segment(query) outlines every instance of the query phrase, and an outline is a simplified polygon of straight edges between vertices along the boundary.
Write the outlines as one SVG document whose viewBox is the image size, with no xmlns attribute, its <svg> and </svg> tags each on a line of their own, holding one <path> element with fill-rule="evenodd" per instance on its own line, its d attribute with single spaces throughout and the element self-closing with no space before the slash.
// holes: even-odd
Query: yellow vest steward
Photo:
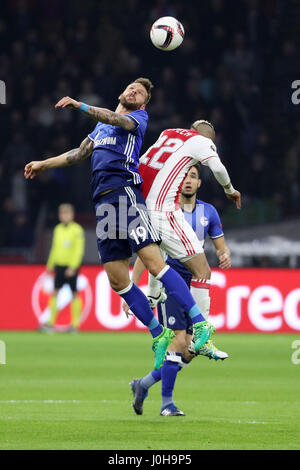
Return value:
<svg viewBox="0 0 300 470">
<path fill-rule="evenodd" d="M 69 267 L 73 269 L 78 269 L 82 262 L 84 251 L 84 232 L 82 227 L 77 222 L 70 222 L 69 224 L 65 225 L 61 223 L 56 226 L 53 233 L 53 238 L 52 245 L 47 264 L 47 269 L 53 269 L 55 265 Z"/>
</svg>

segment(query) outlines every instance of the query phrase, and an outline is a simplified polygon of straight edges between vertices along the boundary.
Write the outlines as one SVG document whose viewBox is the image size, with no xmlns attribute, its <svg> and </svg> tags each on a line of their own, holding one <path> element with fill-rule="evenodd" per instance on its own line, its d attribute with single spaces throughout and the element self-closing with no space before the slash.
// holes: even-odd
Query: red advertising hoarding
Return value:
<svg viewBox="0 0 300 470">
<path fill-rule="evenodd" d="M 233 268 L 227 271 L 213 269 L 211 287 L 211 311 L 210 320 L 216 327 L 218 331 L 261 332 L 300 332 L 300 270 L 284 269 L 259 269 Z M 49 316 L 48 300 L 53 284 L 53 279 L 46 274 L 44 266 L 3 266 L 0 269 L 1 301 L 0 330 L 34 330 L 41 323 L 45 322 Z M 83 311 L 80 330 L 93 331 L 143 331 L 145 327 L 134 317 L 127 319 L 121 308 L 121 298 L 110 289 L 107 277 L 102 267 L 86 266 L 81 268 L 78 285 L 83 304 Z M 70 310 L 71 292 L 68 286 L 63 286 L 57 300 L 59 313 L 56 325 L 62 328 L 70 323 Z M 141 288 L 146 290 L 147 276 L 145 272 L 140 283 Z"/>
</svg>

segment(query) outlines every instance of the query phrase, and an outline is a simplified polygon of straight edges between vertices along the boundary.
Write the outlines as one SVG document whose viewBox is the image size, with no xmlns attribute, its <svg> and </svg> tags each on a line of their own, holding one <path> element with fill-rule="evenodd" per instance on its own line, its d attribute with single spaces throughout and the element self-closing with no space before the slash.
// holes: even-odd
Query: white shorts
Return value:
<svg viewBox="0 0 300 470">
<path fill-rule="evenodd" d="M 199 254 L 204 252 L 203 247 L 196 234 L 185 218 L 182 211 L 180 209 L 172 212 L 148 211 L 151 218 L 151 222 L 158 232 L 162 240 L 160 248 L 170 255 L 172 257 L 184 261 Z"/>
</svg>

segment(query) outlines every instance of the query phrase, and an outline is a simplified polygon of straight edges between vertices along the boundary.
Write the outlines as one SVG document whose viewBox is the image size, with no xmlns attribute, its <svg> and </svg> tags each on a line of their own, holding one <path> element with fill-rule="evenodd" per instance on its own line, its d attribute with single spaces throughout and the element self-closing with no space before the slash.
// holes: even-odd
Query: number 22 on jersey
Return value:
<svg viewBox="0 0 300 470">
<path fill-rule="evenodd" d="M 184 141 L 178 138 L 171 138 L 167 135 L 165 135 L 160 138 L 157 141 L 153 146 L 149 148 L 148 152 L 143 155 L 139 162 L 149 167 L 159 171 L 161 169 L 171 153 L 173 153 L 179 149 L 184 143 Z"/>
</svg>

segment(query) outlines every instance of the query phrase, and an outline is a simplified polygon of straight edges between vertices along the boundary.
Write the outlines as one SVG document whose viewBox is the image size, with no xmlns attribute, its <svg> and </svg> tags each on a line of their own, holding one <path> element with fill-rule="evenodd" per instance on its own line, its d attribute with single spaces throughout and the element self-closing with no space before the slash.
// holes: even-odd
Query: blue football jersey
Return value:
<svg viewBox="0 0 300 470">
<path fill-rule="evenodd" d="M 148 113 L 144 110 L 137 110 L 125 115 L 132 119 L 136 125 L 135 129 L 130 131 L 124 129 L 120 127 L 98 122 L 94 130 L 88 136 L 93 142 L 93 150 L 91 158 L 92 172 L 91 183 L 94 203 L 99 193 L 107 190 L 125 186 L 139 185 L 143 181 L 138 172 L 139 156 L 148 122 Z"/>
<path fill-rule="evenodd" d="M 218 238 L 224 235 L 220 218 L 218 213 L 214 206 L 212 205 L 197 199 L 195 207 L 192 212 L 183 211 L 185 219 L 190 223 L 198 238 L 203 244 L 207 235 L 211 238 Z M 183 276 L 189 282 L 192 276 L 189 270 L 179 261 L 168 256 L 167 263 Z"/>
</svg>

